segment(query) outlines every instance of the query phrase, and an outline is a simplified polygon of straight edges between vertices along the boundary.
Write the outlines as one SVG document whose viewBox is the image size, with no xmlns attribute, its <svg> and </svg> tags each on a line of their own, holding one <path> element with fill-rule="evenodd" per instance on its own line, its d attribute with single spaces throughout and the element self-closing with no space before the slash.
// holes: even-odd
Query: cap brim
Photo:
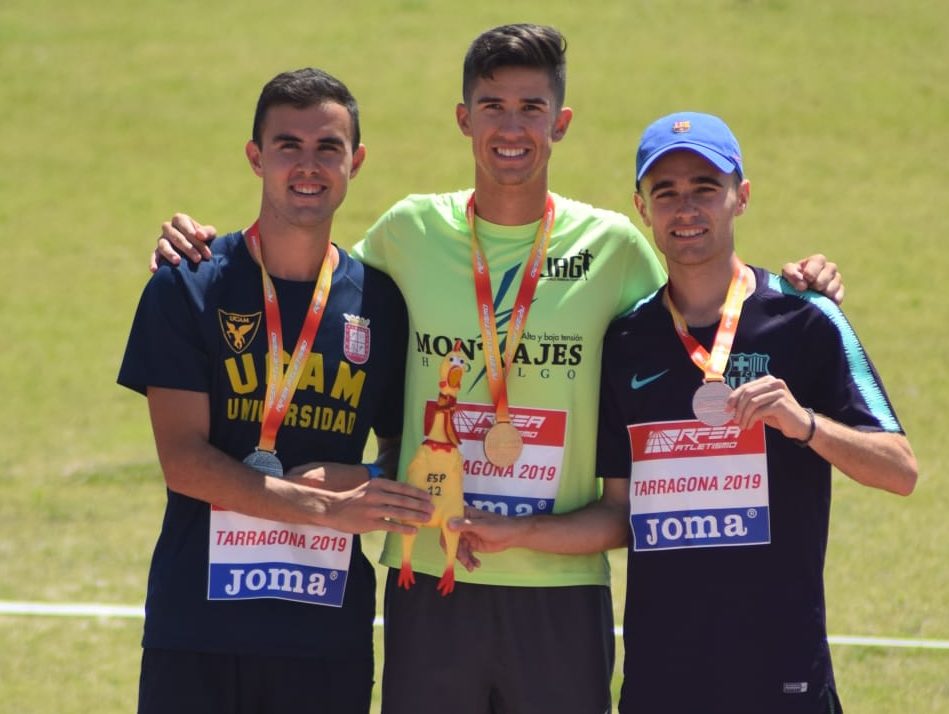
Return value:
<svg viewBox="0 0 949 714">
<path fill-rule="evenodd" d="M 687 150 L 700 155 L 711 163 L 722 172 L 729 173 L 740 170 L 736 162 L 707 147 L 693 143 L 682 142 L 665 146 L 650 155 L 643 163 L 637 174 L 637 183 L 641 181 L 644 176 L 656 161 L 670 152 L 680 150 Z"/>
</svg>

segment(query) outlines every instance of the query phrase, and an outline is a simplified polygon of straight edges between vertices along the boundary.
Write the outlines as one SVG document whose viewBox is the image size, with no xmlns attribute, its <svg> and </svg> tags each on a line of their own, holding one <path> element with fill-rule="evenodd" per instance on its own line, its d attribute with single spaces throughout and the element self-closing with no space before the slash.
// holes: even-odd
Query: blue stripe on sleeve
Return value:
<svg viewBox="0 0 949 714">
<path fill-rule="evenodd" d="M 618 319 L 630 315 L 635 312 L 644 304 L 653 299 L 655 295 L 663 289 L 664 285 L 642 298 L 631 307 L 613 319 Z"/>
<path fill-rule="evenodd" d="M 900 425 L 870 368 L 868 359 L 852 327 L 840 309 L 833 301 L 821 294 L 812 291 L 798 292 L 785 279 L 773 274 L 769 274 L 769 287 L 774 290 L 783 294 L 797 297 L 813 305 L 823 313 L 837 330 L 844 348 L 850 373 L 860 393 L 864 399 L 871 413 L 879 422 L 885 431 L 896 432 L 901 431 Z"/>
</svg>

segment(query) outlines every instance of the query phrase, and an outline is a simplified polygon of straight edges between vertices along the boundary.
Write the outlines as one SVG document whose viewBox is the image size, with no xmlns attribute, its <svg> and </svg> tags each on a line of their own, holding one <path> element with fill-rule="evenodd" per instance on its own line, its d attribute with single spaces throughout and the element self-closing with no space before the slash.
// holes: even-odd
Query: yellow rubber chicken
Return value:
<svg viewBox="0 0 949 714">
<path fill-rule="evenodd" d="M 407 482 L 430 493 L 435 509 L 428 522 L 414 522 L 410 525 L 440 528 L 445 541 L 446 567 L 436 589 L 446 597 L 455 588 L 454 565 L 460 533 L 450 531 L 447 526 L 448 519 L 464 516 L 463 485 L 463 460 L 458 448 L 460 441 L 455 431 L 452 419 L 461 382 L 467 363 L 458 340 L 453 350 L 445 356 L 440 367 L 438 400 L 432 423 L 408 467 Z M 402 563 L 398 581 L 398 586 L 408 589 L 416 582 L 410 563 L 416 535 L 402 534 Z"/>
</svg>

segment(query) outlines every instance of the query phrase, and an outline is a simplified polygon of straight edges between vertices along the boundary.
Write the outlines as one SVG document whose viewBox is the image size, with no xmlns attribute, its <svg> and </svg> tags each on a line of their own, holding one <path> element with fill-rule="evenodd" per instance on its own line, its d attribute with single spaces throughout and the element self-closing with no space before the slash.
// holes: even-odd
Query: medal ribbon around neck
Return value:
<svg viewBox="0 0 949 714">
<path fill-rule="evenodd" d="M 710 353 L 690 334 L 685 320 L 674 304 L 671 294 L 667 291 L 670 312 L 677 332 L 691 359 L 704 373 L 706 382 L 715 381 L 724 382 L 723 377 L 736 332 L 749 279 L 748 272 L 740 261 L 731 280 L 720 321 Z"/>
<path fill-rule="evenodd" d="M 266 397 L 263 412 L 259 449 L 273 452 L 278 431 L 292 401 L 292 396 L 301 377 L 304 365 L 313 345 L 330 292 L 333 270 L 330 245 L 328 245 L 314 289 L 309 308 L 286 372 L 283 369 L 283 334 L 277 296 L 273 283 L 264 265 L 257 221 L 244 234 L 252 255 L 260 266 L 262 278 L 268 339 L 268 373 Z"/>
<path fill-rule="evenodd" d="M 490 393 L 496 412 L 496 422 L 510 422 L 506 379 L 513 362 L 515 351 L 520 342 L 544 263 L 554 224 L 555 210 L 553 198 L 547 194 L 544 214 L 537 231 L 513 307 L 508 332 L 503 363 L 501 357 L 488 263 L 477 237 L 475 225 L 475 197 L 473 193 L 467 204 L 466 216 L 471 234 L 472 258 L 479 324 L 483 341 L 483 350 Z"/>
</svg>

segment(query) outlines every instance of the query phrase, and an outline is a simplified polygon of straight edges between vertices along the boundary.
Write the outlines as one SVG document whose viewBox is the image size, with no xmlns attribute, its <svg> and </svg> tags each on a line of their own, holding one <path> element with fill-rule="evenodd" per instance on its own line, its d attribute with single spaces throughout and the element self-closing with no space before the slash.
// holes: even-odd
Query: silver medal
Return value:
<svg viewBox="0 0 949 714">
<path fill-rule="evenodd" d="M 696 418 L 708 426 L 721 426 L 729 422 L 732 418 L 732 413 L 726 409 L 726 402 L 732 390 L 724 381 L 710 381 L 702 384 L 696 391 L 692 400 L 693 411 Z"/>
<path fill-rule="evenodd" d="M 261 449 L 255 447 L 255 451 L 249 454 L 243 461 L 243 463 L 258 471 L 271 476 L 282 478 L 284 474 L 282 464 L 274 452 Z"/>
</svg>

